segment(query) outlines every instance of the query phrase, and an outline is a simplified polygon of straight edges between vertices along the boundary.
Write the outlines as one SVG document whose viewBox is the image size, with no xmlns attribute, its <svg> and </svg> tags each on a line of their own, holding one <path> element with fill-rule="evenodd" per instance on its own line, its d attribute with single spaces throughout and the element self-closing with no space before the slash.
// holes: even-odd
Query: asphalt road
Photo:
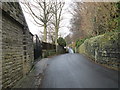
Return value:
<svg viewBox="0 0 120 90">
<path fill-rule="evenodd" d="M 81 55 L 77 54 L 65 54 L 58 56 L 54 57 L 49 60 L 48 61 L 48 67 L 46 69 L 44 78 L 42 82 L 42 88 L 118 88 L 118 72 L 113 70 L 108 69 L 92 62 L 85 57 Z"/>
</svg>

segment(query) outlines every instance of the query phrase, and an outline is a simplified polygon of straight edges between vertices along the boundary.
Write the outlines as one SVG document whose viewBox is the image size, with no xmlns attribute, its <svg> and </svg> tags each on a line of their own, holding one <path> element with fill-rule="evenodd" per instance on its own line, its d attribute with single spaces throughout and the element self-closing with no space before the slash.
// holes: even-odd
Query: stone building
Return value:
<svg viewBox="0 0 120 90">
<path fill-rule="evenodd" d="M 2 14 L 0 9 L 0 89 L 1 90 L 2 86 L 2 44 L 1 46 L 2 42 L 2 37 L 1 39 L 2 35 Z M 2 7 L 2 3 L 0 1 L 0 8 Z"/>
<path fill-rule="evenodd" d="M 18 2 L 2 2 L 2 9 L 1 7 L 2 13 L 2 21 L 1 20 L 0 22 L 2 22 L 2 85 L 3 88 L 12 87 L 23 77 L 29 72 L 32 66 L 34 59 L 33 39 L 33 35 L 30 33 L 27 25 L 21 8 Z"/>
</svg>

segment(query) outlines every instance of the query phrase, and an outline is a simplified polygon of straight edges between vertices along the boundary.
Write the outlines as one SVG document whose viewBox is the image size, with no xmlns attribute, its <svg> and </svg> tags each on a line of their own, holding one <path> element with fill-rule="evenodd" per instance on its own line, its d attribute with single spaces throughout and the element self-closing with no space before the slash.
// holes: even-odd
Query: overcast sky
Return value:
<svg viewBox="0 0 120 90">
<path fill-rule="evenodd" d="M 70 32 L 68 27 L 70 26 L 70 20 L 72 16 L 68 11 L 69 7 L 70 9 L 70 3 L 71 5 L 70 0 L 67 0 L 64 7 L 63 11 L 63 15 L 62 13 L 64 19 L 63 20 L 61 23 L 62 28 L 61 26 L 59 34 L 63 37 L 67 36 Z M 34 21 L 33 21 L 31 16 L 23 10 L 23 12 L 25 16 L 29 29 L 32 34 L 37 34 L 40 38 L 42 35 L 41 36 L 40 31 L 43 31 L 43 28 L 36 26 L 38 25 L 33 24 Z M 24 4 L 21 4 L 22 10 L 24 6 L 22 5 Z"/>
</svg>

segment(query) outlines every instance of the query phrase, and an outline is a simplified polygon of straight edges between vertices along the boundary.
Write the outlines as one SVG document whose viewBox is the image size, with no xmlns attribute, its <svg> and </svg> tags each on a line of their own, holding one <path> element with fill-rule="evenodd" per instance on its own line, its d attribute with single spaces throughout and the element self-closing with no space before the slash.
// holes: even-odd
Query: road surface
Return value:
<svg viewBox="0 0 120 90">
<path fill-rule="evenodd" d="M 113 70 L 108 69 L 92 62 L 83 56 L 79 54 L 65 54 L 58 56 L 54 57 L 49 60 L 48 61 L 48 67 L 46 69 L 44 78 L 42 82 L 42 88 L 118 88 L 118 72 Z"/>
</svg>

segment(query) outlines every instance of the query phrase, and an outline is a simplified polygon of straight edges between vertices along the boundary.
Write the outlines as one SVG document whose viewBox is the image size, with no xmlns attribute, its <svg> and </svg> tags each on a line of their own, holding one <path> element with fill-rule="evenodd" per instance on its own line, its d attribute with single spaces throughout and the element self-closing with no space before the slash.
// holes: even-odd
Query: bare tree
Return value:
<svg viewBox="0 0 120 90">
<path fill-rule="evenodd" d="M 49 25 L 48 28 L 48 38 L 49 40 L 47 41 L 52 41 L 52 44 L 55 44 L 55 30 L 53 26 L 54 25 Z"/>
<path fill-rule="evenodd" d="M 53 15 L 51 12 L 52 12 L 52 3 L 50 2 L 46 2 L 46 0 L 34 0 L 34 2 L 29 2 L 25 1 L 27 2 L 23 2 L 21 3 L 25 5 L 24 6 L 27 8 L 26 12 L 30 14 L 35 22 L 35 23 L 41 27 L 44 27 L 44 33 L 43 31 L 44 37 L 43 38 L 46 43 L 47 39 L 47 29 L 48 23 L 51 19 Z"/>
<path fill-rule="evenodd" d="M 53 4 L 52 12 L 53 14 L 53 19 L 52 17 L 53 21 L 52 19 L 51 24 L 54 26 L 55 30 L 55 42 L 56 46 L 57 46 L 57 42 L 59 29 L 60 27 L 60 23 L 62 19 L 62 14 L 63 8 L 65 4 L 65 2 L 60 2 L 56 0 Z M 57 51 L 57 47 L 56 48 Z"/>
</svg>

